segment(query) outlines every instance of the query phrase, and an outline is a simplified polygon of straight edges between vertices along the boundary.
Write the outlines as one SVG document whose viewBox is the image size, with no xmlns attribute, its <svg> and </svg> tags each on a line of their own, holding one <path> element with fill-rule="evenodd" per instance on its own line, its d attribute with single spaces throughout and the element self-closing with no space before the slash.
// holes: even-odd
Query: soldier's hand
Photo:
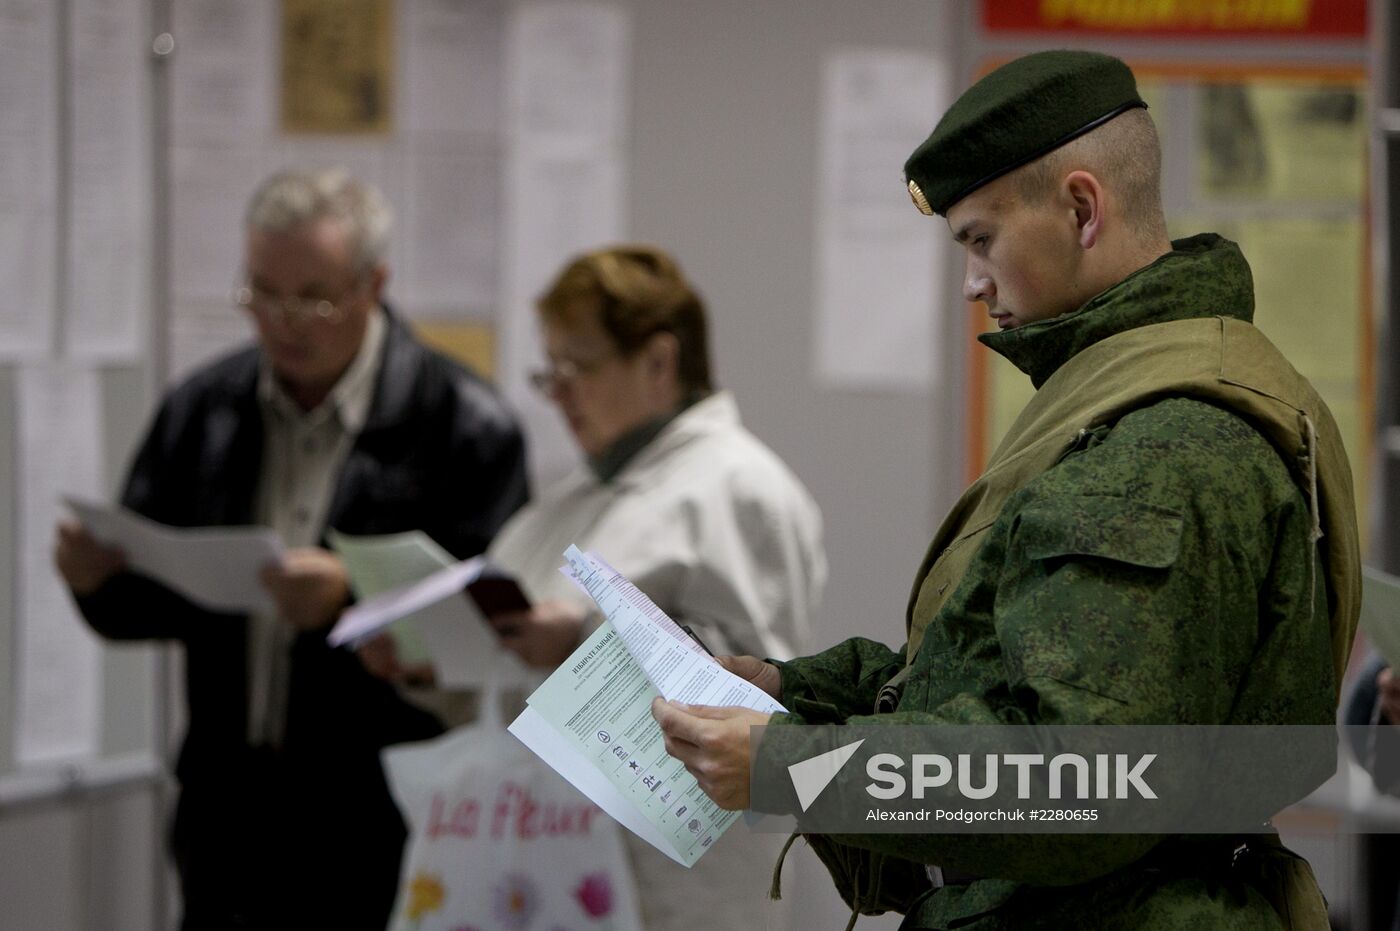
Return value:
<svg viewBox="0 0 1400 931">
<path fill-rule="evenodd" d="M 717 656 L 717 661 L 727 670 L 737 676 L 748 681 L 761 689 L 776 700 L 781 700 L 781 675 L 777 666 L 752 656 Z"/>
<path fill-rule="evenodd" d="M 59 522 L 53 552 L 54 563 L 65 582 L 75 595 L 81 597 L 94 593 L 112 577 L 125 568 L 125 555 L 120 549 L 104 545 L 91 535 L 82 524 L 75 520 L 66 519 Z"/>
<path fill-rule="evenodd" d="M 348 575 L 341 560 L 331 552 L 318 548 L 291 549 L 283 555 L 282 562 L 263 569 L 260 579 L 275 600 L 280 618 L 301 630 L 312 631 L 328 627 L 336 620 L 348 602 L 350 591 Z"/>
<path fill-rule="evenodd" d="M 1381 712 L 1388 722 L 1394 724 L 1400 724 L 1400 679 L 1393 675 L 1393 668 L 1386 666 L 1377 676 L 1376 682 L 1378 687 Z"/>
<path fill-rule="evenodd" d="M 663 731 L 667 753 L 682 762 L 706 794 L 722 808 L 733 811 L 747 809 L 750 799 L 750 727 L 769 723 L 771 715 L 740 707 L 720 707 L 692 705 L 655 698 L 651 712 Z"/>
<path fill-rule="evenodd" d="M 584 608 L 572 602 L 561 600 L 538 602 L 526 611 L 507 612 L 489 616 L 487 620 L 497 633 L 503 646 L 520 656 L 528 666 L 552 669 L 566 659 L 581 642 L 586 612 Z"/>
</svg>

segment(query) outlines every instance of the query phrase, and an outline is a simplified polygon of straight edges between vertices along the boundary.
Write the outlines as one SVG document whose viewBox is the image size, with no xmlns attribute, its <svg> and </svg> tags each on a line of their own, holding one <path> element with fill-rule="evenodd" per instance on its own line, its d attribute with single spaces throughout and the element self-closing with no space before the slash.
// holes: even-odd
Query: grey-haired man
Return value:
<svg viewBox="0 0 1400 931">
<path fill-rule="evenodd" d="M 89 624 L 106 638 L 171 640 L 185 647 L 189 728 L 176 767 L 182 790 L 171 838 L 185 902 L 184 928 L 384 928 L 395 892 L 404 829 L 379 769 L 379 749 L 388 744 L 433 736 L 442 729 L 434 717 L 402 700 L 394 687 L 370 675 L 354 655 L 327 647 L 324 634 L 351 596 L 345 568 L 322 544 L 327 529 L 366 534 L 422 529 L 459 558 L 477 554 L 527 495 L 524 449 L 519 428 L 492 390 L 472 372 L 421 345 L 381 300 L 388 274 L 384 254 L 390 214 L 379 195 L 341 170 L 274 174 L 253 195 L 246 216 L 245 280 L 235 299 L 254 324 L 258 344 L 216 361 L 191 375 L 165 398 L 134 460 L 122 504 L 157 521 L 178 526 L 265 524 L 278 530 L 290 550 L 260 578 L 278 609 L 267 616 L 212 615 L 148 579 L 124 570 L 122 553 L 102 546 L 75 522 L 59 525 L 55 560 Z"/>
</svg>

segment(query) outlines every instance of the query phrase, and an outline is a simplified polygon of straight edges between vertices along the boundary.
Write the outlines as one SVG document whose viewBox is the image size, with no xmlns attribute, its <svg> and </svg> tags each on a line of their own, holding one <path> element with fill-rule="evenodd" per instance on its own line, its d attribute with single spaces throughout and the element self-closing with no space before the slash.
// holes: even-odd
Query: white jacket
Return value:
<svg viewBox="0 0 1400 931">
<path fill-rule="evenodd" d="M 562 598 L 590 606 L 586 596 L 558 571 L 569 543 L 598 553 L 677 621 L 689 625 L 714 653 L 748 654 L 785 660 L 804 648 L 811 615 L 817 608 L 826 575 L 820 512 L 804 487 L 780 459 L 742 426 L 732 394 L 720 391 L 680 413 L 609 482 L 601 483 L 585 465 L 543 493 L 509 520 L 489 549 L 490 558 L 515 575 L 533 601 Z"/>
<path fill-rule="evenodd" d="M 733 396 L 723 391 L 693 405 L 674 419 L 608 483 L 602 483 L 584 466 L 530 503 L 506 524 L 488 551 L 493 560 L 516 575 L 531 600 L 570 599 L 588 607 L 588 597 L 558 571 L 569 543 L 598 553 L 679 622 L 689 625 L 713 652 L 787 658 L 801 651 L 827 575 L 820 512 L 804 487 L 776 455 L 741 426 Z M 628 833 L 626 839 L 647 931 L 693 931 L 697 929 L 781 926 L 781 904 L 770 904 L 766 893 L 783 836 L 755 834 L 738 823 L 689 871 Z"/>
</svg>

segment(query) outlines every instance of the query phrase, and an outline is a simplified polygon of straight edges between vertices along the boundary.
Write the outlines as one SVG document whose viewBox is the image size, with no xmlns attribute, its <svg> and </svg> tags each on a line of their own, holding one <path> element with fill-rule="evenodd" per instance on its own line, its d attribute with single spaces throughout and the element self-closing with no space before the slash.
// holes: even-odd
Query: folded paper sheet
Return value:
<svg viewBox="0 0 1400 931">
<path fill-rule="evenodd" d="M 349 535 L 332 529 L 327 532 L 327 541 L 343 562 L 356 598 L 362 601 L 392 589 L 414 584 L 457 561 L 422 530 L 380 535 Z M 430 609 L 408 616 L 390 627 L 389 632 L 394 640 L 398 662 L 406 665 L 432 662 L 431 652 L 424 641 L 423 626 L 429 625 L 440 612 Z"/>
<path fill-rule="evenodd" d="M 529 697 L 527 709 L 510 725 L 510 731 L 611 816 L 680 864 L 691 867 L 738 818 L 738 813 L 721 810 L 706 796 L 684 766 L 666 753 L 662 734 L 651 714 L 651 702 L 657 696 L 693 704 L 742 706 L 769 713 L 786 710 L 763 691 L 726 670 L 628 580 L 597 557 L 569 547 L 566 571 L 591 595 L 607 620 Z"/>
<path fill-rule="evenodd" d="M 102 543 L 123 549 L 128 569 L 151 577 L 205 609 L 232 613 L 275 612 L 273 600 L 258 579 L 262 569 L 282 559 L 283 545 L 275 531 L 265 527 L 172 527 L 155 522 L 127 509 L 67 498 L 64 503 L 73 510 L 86 529 Z"/>
<path fill-rule="evenodd" d="M 411 646 L 398 657 L 403 662 L 431 661 L 436 685 L 445 688 L 473 688 L 489 682 L 518 681 L 527 674 L 523 664 L 513 655 L 503 650 L 477 606 L 464 592 L 475 581 L 499 571 L 482 556 L 441 565 L 447 554 L 423 534 L 401 534 L 381 537 L 333 537 L 331 541 L 346 562 L 357 593 L 369 596 L 344 612 L 326 639 L 333 647 L 356 643 L 387 630 L 392 623 L 394 633 L 407 624 L 405 641 Z"/>
</svg>

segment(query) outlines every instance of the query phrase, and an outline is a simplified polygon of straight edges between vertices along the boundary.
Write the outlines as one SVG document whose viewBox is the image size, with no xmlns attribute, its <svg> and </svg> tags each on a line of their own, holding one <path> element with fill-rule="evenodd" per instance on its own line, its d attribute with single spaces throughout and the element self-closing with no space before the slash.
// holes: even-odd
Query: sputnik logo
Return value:
<svg viewBox="0 0 1400 931">
<path fill-rule="evenodd" d="M 864 742 L 862 739 L 788 766 L 788 771 L 803 812 L 807 811 L 810 806 L 831 782 Z"/>
</svg>

